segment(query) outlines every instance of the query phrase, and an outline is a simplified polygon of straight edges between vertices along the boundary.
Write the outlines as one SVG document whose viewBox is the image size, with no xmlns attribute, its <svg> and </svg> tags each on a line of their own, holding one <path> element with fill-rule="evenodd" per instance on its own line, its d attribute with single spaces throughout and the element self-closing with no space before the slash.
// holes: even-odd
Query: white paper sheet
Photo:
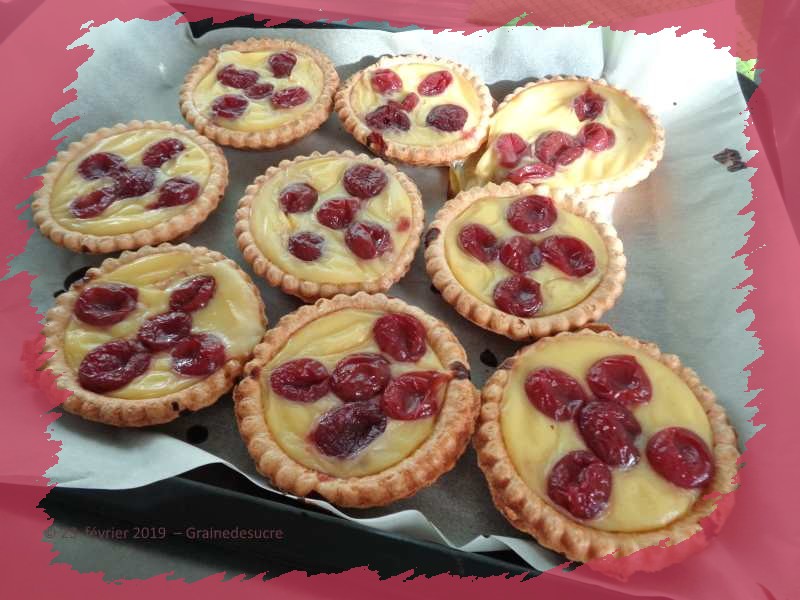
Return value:
<svg viewBox="0 0 800 600">
<path fill-rule="evenodd" d="M 604 320 L 621 332 L 654 341 L 695 368 L 726 406 L 743 441 L 753 435 L 744 368 L 758 356 L 757 342 L 746 329 L 753 315 L 736 312 L 747 290 L 737 288 L 747 275 L 742 259 L 731 258 L 743 244 L 752 219 L 737 214 L 750 200 L 749 171 L 729 172 L 711 157 L 724 148 L 737 148 L 745 159 L 745 105 L 737 83 L 733 58 L 697 32 L 677 37 L 671 29 L 649 36 L 584 28 L 540 30 L 533 27 L 507 28 L 474 34 L 327 30 L 220 30 L 194 41 L 185 25 L 175 25 L 173 18 L 158 22 L 113 22 L 91 30 L 78 43 L 94 48 L 94 55 L 78 70 L 78 100 L 55 115 L 58 120 L 79 114 L 82 118 L 67 129 L 69 142 L 96 128 L 134 119 L 181 120 L 176 95 L 186 70 L 213 46 L 253 35 L 292 38 L 319 48 L 331 57 L 343 79 L 386 53 L 417 52 L 445 56 L 469 65 L 489 84 L 497 100 L 520 84 L 547 74 L 574 74 L 604 78 L 639 95 L 659 113 L 667 131 L 663 163 L 645 183 L 618 198 L 613 215 L 629 260 L 628 280 L 622 298 Z M 66 487 L 115 489 L 137 487 L 219 461 L 241 472 L 261 487 L 270 488 L 255 471 L 236 430 L 229 396 L 211 408 L 147 431 L 118 430 L 65 415 L 52 426 L 51 434 L 63 444 L 58 463 L 46 475 Z M 381 529 L 479 552 L 509 548 L 541 571 L 563 562 L 563 558 L 540 547 L 529 537 L 511 528 L 494 508 L 471 448 L 452 472 L 416 496 L 382 509 L 340 511 L 322 501 L 312 502 L 342 516 Z M 292 156 L 330 149 L 364 151 L 347 135 L 334 115 L 318 132 L 285 150 L 273 152 L 225 151 L 230 164 L 231 183 L 223 203 L 188 241 L 220 250 L 250 270 L 237 250 L 232 231 L 234 209 L 246 186 L 269 166 Z M 469 352 L 475 384 L 481 386 L 492 370 L 478 359 L 487 348 L 501 361 L 521 346 L 469 324 L 430 290 L 420 251 L 410 273 L 391 292 L 448 321 Z M 57 247 L 37 233 L 32 236 L 25 253 L 13 260 L 11 273 L 24 270 L 37 274 L 30 298 L 43 314 L 67 274 L 82 266 L 99 264 L 102 258 L 77 255 Z M 429 219 L 445 200 L 447 175 L 444 169 L 403 168 L 422 189 Z M 271 324 L 299 305 L 297 301 L 259 282 Z M 183 441 L 191 425 L 205 425 L 209 438 L 198 447 Z"/>
</svg>

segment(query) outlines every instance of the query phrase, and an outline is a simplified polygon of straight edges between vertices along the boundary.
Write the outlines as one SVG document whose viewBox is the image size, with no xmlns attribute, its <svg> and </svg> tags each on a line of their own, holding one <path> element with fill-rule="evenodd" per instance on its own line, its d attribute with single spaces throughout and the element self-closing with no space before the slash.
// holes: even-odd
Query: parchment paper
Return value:
<svg viewBox="0 0 800 600">
<path fill-rule="evenodd" d="M 753 435 L 744 368 L 758 356 L 757 342 L 746 329 L 753 315 L 736 311 L 748 290 L 738 287 L 747 275 L 742 258 L 731 258 L 743 244 L 752 219 L 738 214 L 750 199 L 749 171 L 730 172 L 711 157 L 724 148 L 738 149 L 745 159 L 745 105 L 736 80 L 734 59 L 698 32 L 677 37 L 673 29 L 649 36 L 587 28 L 539 29 L 534 27 L 506 28 L 476 34 L 331 30 L 220 30 L 194 41 L 186 25 L 175 25 L 175 17 L 159 22 L 113 22 L 90 30 L 77 42 L 94 48 L 94 55 L 78 70 L 78 100 L 55 114 L 55 120 L 81 115 L 66 131 L 70 142 L 99 127 L 135 119 L 182 121 L 177 102 L 178 88 L 188 68 L 213 46 L 253 35 L 292 38 L 319 48 L 331 56 L 343 80 L 383 54 L 419 52 L 449 57 L 472 67 L 487 82 L 498 100 L 518 85 L 550 73 L 603 77 L 643 98 L 660 114 L 668 134 L 664 161 L 646 182 L 618 198 L 611 217 L 623 240 L 630 265 L 623 297 L 605 319 L 618 331 L 653 341 L 694 367 L 725 404 L 743 441 Z M 214 406 L 166 425 L 142 431 L 114 429 L 64 414 L 49 430 L 54 438 L 63 441 L 58 463 L 46 475 L 66 487 L 115 489 L 141 486 L 209 463 L 223 462 L 269 490 L 267 483 L 257 474 L 237 433 L 229 396 Z M 509 526 L 494 508 L 471 448 L 451 473 L 414 497 L 382 509 L 343 512 L 322 501 L 313 502 L 339 515 L 382 529 L 477 552 L 510 548 L 541 571 L 564 561 Z M 236 247 L 232 230 L 235 207 L 249 181 L 280 160 L 318 150 L 364 150 L 345 133 L 335 114 L 318 132 L 286 149 L 274 152 L 244 152 L 226 149 L 232 181 L 222 204 L 188 241 L 221 251 L 250 271 Z M 492 358 L 501 361 L 521 346 L 482 330 L 461 319 L 430 287 L 419 251 L 411 272 L 391 291 L 449 323 L 470 354 L 475 385 L 481 386 L 492 370 Z M 25 253 L 12 260 L 12 273 L 24 270 L 36 274 L 30 300 L 43 314 L 67 275 L 82 266 L 99 264 L 103 258 L 72 254 L 34 232 Z M 421 187 L 429 219 L 445 200 L 447 170 L 401 167 Z M 272 324 L 299 302 L 257 280 Z M 192 425 L 206 426 L 209 439 L 196 446 L 183 440 Z"/>
</svg>

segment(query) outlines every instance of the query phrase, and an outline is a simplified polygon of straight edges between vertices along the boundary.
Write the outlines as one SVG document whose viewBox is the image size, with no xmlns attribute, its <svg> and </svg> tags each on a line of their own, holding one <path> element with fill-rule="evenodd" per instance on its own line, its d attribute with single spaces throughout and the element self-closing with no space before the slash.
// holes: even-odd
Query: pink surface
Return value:
<svg viewBox="0 0 800 600">
<path fill-rule="evenodd" d="M 0 283 L 2 292 L 0 380 L 5 386 L 5 413 L 0 421 L 2 470 L 18 474 L 15 485 L 2 485 L 4 589 L 12 593 L 74 597 L 113 592 L 115 597 L 165 596 L 188 590 L 197 599 L 233 592 L 245 597 L 274 593 L 311 595 L 322 590 L 329 596 L 353 598 L 408 594 L 443 595 L 448 592 L 479 598 L 498 590 L 507 595 L 601 599 L 646 595 L 673 598 L 798 598 L 800 527 L 794 511 L 800 488 L 796 474 L 800 454 L 795 431 L 800 412 L 791 375 L 800 349 L 800 315 L 794 306 L 800 296 L 800 248 L 792 224 L 800 227 L 800 181 L 792 141 L 800 135 L 796 91 L 797 22 L 789 3 L 771 2 L 764 6 L 758 52 L 759 66 L 765 69 L 763 84 L 750 106 L 754 120 L 762 127 L 763 140 L 750 125 L 750 150 L 772 145 L 773 175 L 762 151 L 748 165 L 759 169 L 753 177 L 755 224 L 742 251 L 753 276 L 742 285 L 754 286 L 742 308 L 755 311 L 754 328 L 765 354 L 751 366 L 750 388 L 763 390 L 754 401 L 760 409 L 755 422 L 767 426 L 748 443 L 741 487 L 726 525 L 701 553 L 659 573 L 635 575 L 622 584 L 586 566 L 571 573 L 550 572 L 526 583 L 498 578 L 474 581 L 446 576 L 402 582 L 403 576 L 383 581 L 363 567 L 343 574 L 309 577 L 297 572 L 263 584 L 257 580 L 222 584 L 220 574 L 190 585 L 161 576 L 108 588 L 99 574 L 81 575 L 62 564 L 51 566 L 52 552 L 41 536 L 49 521 L 36 505 L 47 491 L 43 473 L 55 462 L 58 444 L 48 441 L 44 428 L 55 417 L 43 414 L 58 401 L 57 394 L 46 393 L 48 379 L 39 380 L 39 389 L 28 385 L 39 323 L 27 300 L 31 277 L 23 273 Z M 86 48 L 64 49 L 81 35 L 80 25 L 92 20 L 96 26 L 112 19 L 162 19 L 175 10 L 161 0 L 126 1 L 90 0 L 33 2 L 0 0 L 0 57 L 5 81 L 15 81 L 14 92 L 5 87 L 0 114 L 4 133 L 0 141 L 5 189 L 0 254 L 8 257 L 23 251 L 31 231 L 19 217 L 22 204 L 41 183 L 27 175 L 53 157 L 58 140 L 51 140 L 67 123 L 52 124 L 51 115 L 75 96 L 61 93 L 75 77 L 75 69 L 89 56 Z M 474 30 L 482 15 L 492 10 L 494 18 L 517 15 L 524 11 L 508 1 L 484 4 L 403 2 L 386 5 L 369 2 L 319 2 L 296 3 L 291 9 L 263 2 L 226 3 L 226 9 L 279 16 L 282 21 L 294 16 L 304 19 L 386 19 L 399 26 L 415 22 L 432 28 Z M 730 2 L 616 2 L 612 22 L 648 33 L 673 25 L 709 29 L 719 46 L 733 46 L 743 27 Z M 554 18 L 582 19 L 588 7 L 601 13 L 597 3 L 553 2 L 544 6 Z M 665 553 L 683 552 L 681 547 L 646 550 L 627 562 L 662 560 Z M 204 18 L 214 11 L 197 7 L 186 16 L 191 20 Z"/>
</svg>

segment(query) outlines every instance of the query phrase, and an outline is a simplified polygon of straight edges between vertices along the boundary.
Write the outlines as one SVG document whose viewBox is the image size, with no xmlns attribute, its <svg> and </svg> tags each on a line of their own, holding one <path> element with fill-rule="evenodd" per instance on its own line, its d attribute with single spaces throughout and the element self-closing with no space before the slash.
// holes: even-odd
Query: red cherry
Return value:
<svg viewBox="0 0 800 600">
<path fill-rule="evenodd" d="M 142 164 L 151 168 L 159 168 L 166 162 L 172 159 L 185 150 L 185 146 L 183 142 L 176 138 L 166 138 L 149 146 L 145 151 L 142 157 Z"/>
<path fill-rule="evenodd" d="M 400 420 L 414 420 L 429 417 L 438 413 L 440 409 L 440 401 L 443 389 L 450 380 L 450 376 L 444 373 L 435 371 L 406 372 L 389 383 L 384 392 L 381 399 L 381 408 L 388 417 Z"/>
<path fill-rule="evenodd" d="M 355 255 L 364 260 L 368 260 L 384 254 L 392 249 L 392 243 L 391 234 L 382 226 L 376 223 L 362 222 L 356 222 L 349 227 L 345 235 L 345 242 L 348 247 Z"/>
<path fill-rule="evenodd" d="M 505 312 L 523 318 L 532 318 L 542 307 L 542 298 L 539 284 L 535 281 L 520 275 L 515 275 L 498 283 L 493 292 L 493 297 L 496 307 Z"/>
<path fill-rule="evenodd" d="M 499 258 L 501 263 L 514 272 L 521 273 L 537 269 L 541 266 L 542 260 L 542 254 L 540 248 L 531 240 L 523 236 L 517 235 L 506 240 L 499 248 Z"/>
<path fill-rule="evenodd" d="M 305 183 L 293 183 L 284 188 L 281 192 L 278 199 L 281 207 L 285 213 L 300 213 L 310 211 L 318 200 L 318 193 L 316 189 L 310 185 Z"/>
<path fill-rule="evenodd" d="M 202 309 L 208 304 L 215 294 L 216 286 L 216 281 L 214 277 L 206 275 L 198 275 L 184 281 L 170 293 L 169 303 L 171 310 L 189 313 Z"/>
<path fill-rule="evenodd" d="M 339 361 L 331 374 L 330 383 L 332 392 L 345 402 L 351 402 L 367 400 L 376 396 L 382 392 L 391 378 L 390 366 L 389 361 L 379 354 L 369 353 L 360 353 L 351 355 Z"/>
<path fill-rule="evenodd" d="M 347 458 L 356 454 L 365 448 L 385 430 L 388 418 L 382 412 L 377 401 L 347 403 L 323 415 L 309 435 L 310 440 L 323 455 L 339 458 Z"/>
<path fill-rule="evenodd" d="M 286 51 L 280 52 L 270 56 L 268 63 L 273 74 L 277 78 L 284 78 L 289 77 L 297 61 L 297 57 L 293 53 Z"/>
<path fill-rule="evenodd" d="M 652 386 L 648 376 L 634 356 L 626 355 L 614 355 L 602 359 L 594 363 L 587 374 L 587 382 L 591 390 L 598 399 L 608 401 L 614 401 L 624 405 L 633 405 L 647 403 L 652 398 Z"/>
<path fill-rule="evenodd" d="M 551 177 L 555 174 L 555 167 L 544 163 L 531 163 L 515 169 L 508 174 L 508 179 L 516 184 L 527 183 L 531 183 Z"/>
<path fill-rule="evenodd" d="M 96 217 L 104 212 L 117 198 L 113 187 L 106 187 L 91 192 L 77 198 L 70 203 L 69 208 L 70 214 L 75 217 L 83 219 Z"/>
<path fill-rule="evenodd" d="M 382 135 L 376 131 L 372 131 L 367 137 L 366 142 L 368 147 L 374 152 L 379 155 L 384 155 L 386 148 L 386 142 Z"/>
<path fill-rule="evenodd" d="M 356 198 L 334 198 L 324 202 L 317 212 L 316 216 L 319 223 L 332 229 L 343 229 L 351 224 L 355 217 L 360 207 L 360 201 Z"/>
<path fill-rule="evenodd" d="M 552 468 L 548 480 L 548 496 L 552 501 L 575 517 L 581 519 L 594 519 L 601 515 L 607 507 L 611 495 L 612 481 L 610 469 L 589 451 L 574 451 L 567 454 Z"/>
<path fill-rule="evenodd" d="M 635 439 L 641 432 L 641 428 L 638 422 L 631 412 L 622 405 L 615 402 L 601 401 L 593 401 L 583 406 L 577 417 L 577 426 L 585 443 L 603 462 L 612 467 L 627 469 L 637 464 L 640 458 L 638 449 L 635 445 Z"/>
<path fill-rule="evenodd" d="M 359 164 L 351 167 L 346 170 L 343 176 L 343 185 L 346 191 L 353 196 L 362 199 L 367 199 L 376 196 L 382 192 L 388 183 L 388 178 L 385 172 L 381 169 L 377 167 L 365 164 Z"/>
<path fill-rule="evenodd" d="M 149 205 L 148 208 L 153 209 L 185 205 L 195 200 L 200 195 L 200 186 L 198 182 L 189 177 L 175 177 L 164 182 L 159 189 L 157 200 Z"/>
<path fill-rule="evenodd" d="M 122 388 L 146 371 L 149 366 L 151 357 L 147 349 L 136 341 L 128 340 L 115 340 L 97 347 L 90 351 L 82 360 L 78 369 L 78 379 L 81 386 L 90 391 L 102 394 Z"/>
<path fill-rule="evenodd" d="M 579 121 L 590 120 L 596 119 L 604 110 L 605 100 L 602 96 L 592 91 L 588 86 L 586 91 L 581 95 L 573 99 L 573 108 Z"/>
<path fill-rule="evenodd" d="M 308 403 L 316 401 L 326 395 L 329 391 L 329 373 L 323 364 L 316 360 L 307 358 L 300 358 L 285 363 L 273 371 L 270 377 L 270 384 L 274 391 L 281 396 L 292 401 Z"/>
<path fill-rule="evenodd" d="M 85 288 L 78 297 L 74 306 L 74 313 L 77 318 L 87 324 L 102 327 L 107 327 L 120 322 L 136 309 L 138 298 L 138 288 L 112 283 L 108 283 Z"/>
<path fill-rule="evenodd" d="M 211 105 L 211 111 L 214 116 L 225 119 L 236 119 L 242 116 L 250 104 L 246 97 L 240 95 L 228 94 L 216 98 Z"/>
<path fill-rule="evenodd" d="M 542 254 L 545 260 L 566 274 L 575 277 L 582 277 L 592 272 L 595 268 L 595 257 L 591 248 L 580 239 L 569 236 L 552 236 L 545 239 L 541 244 Z"/>
<path fill-rule="evenodd" d="M 489 263 L 495 260 L 498 255 L 497 238 L 488 228 L 480 224 L 468 224 L 459 231 L 458 240 L 462 250 L 481 262 L 485 263 Z"/>
<path fill-rule="evenodd" d="M 260 100 L 266 98 L 272 94 L 274 90 L 274 85 L 270 83 L 257 83 L 252 85 L 245 90 L 245 95 L 249 98 L 255 100 Z"/>
<path fill-rule="evenodd" d="M 293 235 L 288 239 L 288 249 L 291 254 L 297 258 L 304 261 L 309 262 L 315 261 L 321 256 L 324 243 L 324 238 L 316 233 L 304 231 Z"/>
<path fill-rule="evenodd" d="M 220 339 L 213 334 L 203 333 L 189 335 L 177 343 L 171 351 L 173 370 L 187 376 L 208 376 L 224 365 L 226 358 L 224 345 Z"/>
<path fill-rule="evenodd" d="M 175 311 L 156 315 L 145 320 L 138 332 L 138 340 L 153 352 L 166 350 L 174 346 L 177 342 L 191 334 L 192 320 L 187 313 Z"/>
<path fill-rule="evenodd" d="M 381 94 L 387 94 L 402 89 L 403 84 L 401 79 L 397 73 L 389 69 L 378 69 L 372 73 L 371 80 L 371 84 L 374 90 Z"/>
<path fill-rule="evenodd" d="M 557 210 L 551 198 L 539 195 L 532 195 L 516 199 L 507 209 L 506 217 L 510 225 L 519 232 L 530 234 L 543 232 L 550 228 L 557 219 Z"/>
<path fill-rule="evenodd" d="M 549 417 L 557 421 L 569 421 L 588 399 L 587 395 L 580 383 L 569 375 L 557 369 L 551 368 L 540 368 L 530 373 L 527 377 L 524 385 L 526 394 L 530 402 L 540 411 Z"/>
<path fill-rule="evenodd" d="M 380 350 L 395 360 L 402 362 L 417 362 L 424 356 L 427 350 L 427 335 L 424 325 L 415 317 L 407 314 L 391 313 L 378 318 L 373 327 L 373 335 Z"/>
<path fill-rule="evenodd" d="M 114 190 L 117 197 L 122 199 L 140 196 L 147 194 L 154 188 L 155 180 L 155 173 L 151 168 L 144 166 L 132 168 L 118 172 L 113 175 L 115 183 Z"/>
<path fill-rule="evenodd" d="M 270 98 L 271 103 L 274 108 L 284 109 L 291 108 L 301 105 L 309 100 L 311 96 L 305 88 L 299 86 L 295 86 L 282 89 L 273 93 Z"/>
<path fill-rule="evenodd" d="M 411 126 L 411 122 L 408 116 L 405 112 L 395 105 L 387 105 L 380 106 L 365 116 L 365 122 L 370 129 L 381 131 L 389 129 L 395 129 L 403 131 L 409 130 Z"/>
<path fill-rule="evenodd" d="M 259 75 L 256 71 L 247 69 L 237 69 L 234 65 L 230 64 L 224 67 L 217 72 L 217 79 L 224 85 L 239 89 L 245 89 L 255 84 L 259 80 Z"/>
<path fill-rule="evenodd" d="M 498 161 L 501 166 L 507 168 L 512 168 L 517 165 L 521 157 L 528 149 L 528 144 L 522 137 L 515 133 L 504 133 L 497 137 L 494 145 L 495 149 L 499 156 Z"/>
<path fill-rule="evenodd" d="M 573 162 L 583 154 L 583 148 L 576 138 L 560 131 L 552 131 L 541 134 L 535 141 L 535 156 L 542 162 L 552 166 L 559 165 L 565 166 Z"/>
<path fill-rule="evenodd" d="M 102 152 L 93 154 L 88 156 L 79 163 L 77 170 L 82 177 L 89 180 L 98 179 L 104 177 L 112 176 L 120 170 L 126 170 L 125 161 L 121 156 L 111 153 Z"/>
<path fill-rule="evenodd" d="M 453 132 L 462 130 L 466 123 L 468 116 L 468 112 L 463 107 L 452 104 L 444 104 L 433 107 L 426 117 L 426 124 L 444 132 Z"/>
<path fill-rule="evenodd" d="M 400 104 L 400 108 L 405 111 L 408 112 L 412 111 L 419 103 L 419 96 L 413 92 L 408 94 L 407 94 Z"/>
<path fill-rule="evenodd" d="M 586 148 L 595 152 L 599 152 L 612 147 L 615 143 L 615 134 L 612 130 L 599 123 L 592 122 L 583 126 L 578 135 L 578 141 Z"/>
<path fill-rule="evenodd" d="M 648 442 L 646 450 L 648 460 L 653 469 L 663 477 L 675 485 L 689 489 L 702 488 L 713 478 L 715 471 L 714 461 L 710 450 L 704 441 L 692 431 L 678 427 L 670 427 L 657 432 Z"/>
<path fill-rule="evenodd" d="M 442 94 L 445 90 L 453 81 L 453 75 L 448 71 L 443 70 L 431 73 L 422 80 L 418 86 L 418 92 L 423 96 L 436 96 Z"/>
</svg>

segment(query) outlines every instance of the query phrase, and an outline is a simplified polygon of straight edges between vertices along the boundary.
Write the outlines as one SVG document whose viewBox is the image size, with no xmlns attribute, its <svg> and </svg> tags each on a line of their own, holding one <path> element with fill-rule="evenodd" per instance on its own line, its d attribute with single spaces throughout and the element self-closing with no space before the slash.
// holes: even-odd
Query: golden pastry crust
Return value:
<svg viewBox="0 0 800 600">
<path fill-rule="evenodd" d="M 371 293 L 385 292 L 408 272 L 419 244 L 421 233 L 424 227 L 424 208 L 419 190 L 411 179 L 393 166 L 379 159 L 349 151 L 341 152 L 331 151 L 324 154 L 315 152 L 310 155 L 282 161 L 276 166 L 270 167 L 247 188 L 244 196 L 240 201 L 235 216 L 235 233 L 239 247 L 244 257 L 251 265 L 255 273 L 263 278 L 271 285 L 308 302 L 323 298 L 330 298 L 338 294 L 352 295 L 360 291 Z M 412 215 L 408 242 L 398 253 L 392 268 L 380 277 L 371 281 L 339 284 L 335 283 L 320 283 L 300 278 L 284 270 L 269 260 L 257 245 L 250 228 L 251 209 L 262 187 L 282 170 L 306 161 L 327 157 L 338 157 L 357 160 L 384 170 L 398 180 L 409 199 L 412 209 Z"/>
<path fill-rule="evenodd" d="M 489 120 L 493 110 L 494 101 L 488 88 L 470 69 L 458 63 L 445 59 L 411 54 L 409 55 L 385 56 L 372 65 L 356 73 L 345 82 L 337 93 L 335 99 L 335 109 L 347 131 L 359 142 L 377 154 L 403 163 L 420 166 L 446 166 L 454 161 L 464 159 L 479 148 L 488 134 Z M 369 137 L 372 131 L 354 112 L 350 100 L 352 88 L 364 77 L 375 70 L 406 63 L 424 63 L 440 65 L 470 82 L 477 92 L 480 102 L 480 117 L 473 136 L 452 143 L 429 147 L 399 143 L 389 140 L 384 140 L 382 149 L 369 141 Z"/>
<path fill-rule="evenodd" d="M 636 185 L 647 178 L 657 166 L 663 156 L 665 144 L 665 131 L 658 116 L 644 103 L 624 89 L 613 86 L 604 79 L 574 76 L 548 76 L 519 87 L 506 96 L 493 113 L 498 115 L 506 106 L 518 96 L 537 86 L 556 81 L 575 81 L 610 88 L 621 94 L 651 122 L 655 140 L 644 158 L 627 172 L 616 178 L 595 183 L 589 183 L 576 186 L 558 186 L 564 192 L 577 198 L 585 198 L 611 195 L 619 193 Z M 454 165 L 451 169 L 449 180 L 449 190 L 451 194 L 461 192 L 454 170 L 461 167 Z M 547 180 L 542 180 L 542 184 L 547 184 Z"/>
<path fill-rule="evenodd" d="M 259 292 L 248 275 L 233 261 L 215 251 L 186 244 L 174 245 L 166 243 L 155 247 L 144 247 L 135 252 L 124 252 L 117 258 L 107 258 L 99 267 L 89 269 L 84 277 L 73 284 L 70 290 L 58 296 L 55 304 L 46 314 L 43 331 L 45 339 L 44 353 L 52 353 L 45 366 L 55 375 L 58 386 L 73 393 L 62 403 L 65 410 L 86 419 L 120 427 L 141 427 L 166 423 L 175 419 L 183 410 L 196 411 L 213 404 L 224 394 L 230 390 L 251 355 L 228 359 L 225 364 L 211 375 L 183 390 L 160 397 L 140 400 L 123 399 L 86 390 L 79 383 L 76 372 L 67 364 L 63 350 L 65 333 L 72 316 L 75 302 L 84 288 L 97 278 L 145 256 L 176 251 L 187 252 L 197 256 L 205 256 L 234 268 L 247 283 L 258 302 L 264 330 L 267 325 L 264 305 Z"/>
<path fill-rule="evenodd" d="M 44 174 L 42 187 L 36 192 L 32 205 L 33 219 L 43 234 L 57 244 L 75 252 L 102 254 L 130 250 L 176 240 L 189 234 L 201 224 L 218 205 L 223 196 L 228 183 L 228 165 L 223 153 L 214 143 L 196 132 L 178 124 L 148 120 L 122 123 L 86 134 L 80 141 L 73 142 L 48 165 Z M 148 129 L 163 129 L 166 133 L 176 132 L 189 138 L 208 155 L 211 165 L 208 180 L 200 194 L 184 211 L 154 226 L 119 235 L 94 235 L 71 230 L 58 223 L 52 215 L 50 203 L 53 186 L 67 165 L 85 151 L 104 139 L 122 133 Z"/>
<path fill-rule="evenodd" d="M 596 213 L 590 211 L 585 204 L 567 195 L 561 190 L 552 190 L 546 186 L 505 182 L 500 185 L 492 183 L 465 191 L 446 203 L 431 223 L 425 236 L 425 249 L 426 268 L 434 285 L 441 293 L 442 297 L 464 317 L 479 326 L 515 340 L 527 340 L 579 328 L 597 319 L 612 307 L 621 294 L 626 276 L 626 261 L 621 240 L 612 226 L 600 221 Z M 559 313 L 531 318 L 522 318 L 507 313 L 478 299 L 462 286 L 452 271 L 446 257 L 444 233 L 453 220 L 474 203 L 486 197 L 526 196 L 532 194 L 550 196 L 558 210 L 565 210 L 585 219 L 595 227 L 604 243 L 608 258 L 606 270 L 596 288 L 577 305 Z"/>
<path fill-rule="evenodd" d="M 261 38 L 250 38 L 233 42 L 214 49 L 193 66 L 186 76 L 180 91 L 180 108 L 184 117 L 194 128 L 219 144 L 242 149 L 262 150 L 279 148 L 299 140 L 319 128 L 329 118 L 333 105 L 333 97 L 339 85 L 339 76 L 331 60 L 317 49 L 289 40 Z M 194 90 L 202 79 L 216 66 L 218 53 L 229 50 L 244 52 L 279 50 L 292 50 L 310 57 L 323 72 L 323 87 L 319 96 L 312 107 L 305 111 L 295 120 L 269 130 L 247 132 L 232 130 L 216 124 L 212 119 L 198 111 L 193 99 Z"/>
<path fill-rule="evenodd" d="M 464 451 L 474 429 L 480 402 L 478 393 L 470 381 L 466 352 L 446 325 L 417 308 L 381 294 L 373 295 L 359 293 L 354 296 L 341 295 L 305 306 L 282 318 L 276 327 L 268 331 L 262 343 L 255 348 L 253 360 L 246 365 L 244 377 L 234 392 L 235 410 L 240 433 L 259 472 L 270 479 L 279 489 L 300 496 L 307 496 L 315 492 L 334 504 L 345 507 L 363 507 L 381 506 L 412 495 L 435 482 L 440 476 L 451 469 Z M 294 332 L 316 319 L 343 309 L 362 309 L 404 313 L 414 316 L 426 327 L 429 345 L 453 375 L 432 434 L 412 454 L 391 467 L 373 475 L 345 478 L 336 477 L 308 468 L 289 457 L 275 440 L 267 424 L 261 394 L 261 369 L 277 354 Z"/>
<path fill-rule="evenodd" d="M 694 370 L 683 366 L 677 356 L 663 353 L 655 345 L 608 331 L 598 333 L 587 329 L 542 339 L 522 349 L 513 357 L 505 361 L 486 383 L 482 391 L 482 404 L 478 428 L 472 441 L 478 453 L 479 465 L 487 480 L 495 505 L 513 526 L 534 536 L 539 543 L 574 560 L 583 562 L 615 553 L 619 556 L 626 556 L 667 539 L 672 546 L 701 531 L 700 521 L 711 514 L 716 504 L 716 496 L 734 491 L 739 454 L 736 434 L 712 391 L 702 384 Z M 551 504 L 529 488 L 515 469 L 505 445 L 500 423 L 501 405 L 506 385 L 515 363 L 524 355 L 554 343 L 564 336 L 595 336 L 610 337 L 646 354 L 666 366 L 686 383 L 700 403 L 710 421 L 713 437 L 713 453 L 716 471 L 712 482 L 688 512 L 665 527 L 643 532 L 614 532 L 598 530 L 575 519 Z"/>
</svg>

